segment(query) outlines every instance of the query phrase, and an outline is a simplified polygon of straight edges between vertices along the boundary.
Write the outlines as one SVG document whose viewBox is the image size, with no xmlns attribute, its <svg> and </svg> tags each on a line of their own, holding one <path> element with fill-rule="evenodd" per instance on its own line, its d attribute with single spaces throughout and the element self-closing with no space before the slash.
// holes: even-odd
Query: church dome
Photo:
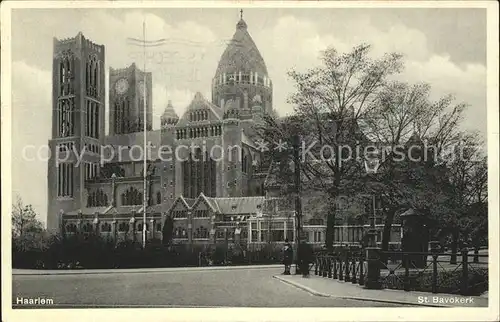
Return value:
<svg viewBox="0 0 500 322">
<path fill-rule="evenodd" d="M 248 32 L 246 22 L 242 19 L 240 19 L 236 26 L 236 30 L 229 44 L 223 53 L 219 62 L 216 72 L 215 77 L 219 77 L 224 74 L 228 74 L 228 75 L 241 72 L 244 73 L 256 72 L 260 75 L 265 76 L 269 75 L 264 61 L 256 45 Z"/>
</svg>

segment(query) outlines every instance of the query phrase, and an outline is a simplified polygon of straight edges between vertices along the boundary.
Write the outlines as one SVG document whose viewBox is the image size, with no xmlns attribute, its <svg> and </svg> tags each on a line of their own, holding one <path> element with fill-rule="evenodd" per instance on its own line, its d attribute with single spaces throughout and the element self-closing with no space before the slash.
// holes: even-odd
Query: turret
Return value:
<svg viewBox="0 0 500 322">
<path fill-rule="evenodd" d="M 161 126 L 162 128 L 172 126 L 176 126 L 174 125 L 178 123 L 179 118 L 174 109 L 171 101 L 169 99 L 167 106 L 164 111 L 161 117 Z"/>
</svg>

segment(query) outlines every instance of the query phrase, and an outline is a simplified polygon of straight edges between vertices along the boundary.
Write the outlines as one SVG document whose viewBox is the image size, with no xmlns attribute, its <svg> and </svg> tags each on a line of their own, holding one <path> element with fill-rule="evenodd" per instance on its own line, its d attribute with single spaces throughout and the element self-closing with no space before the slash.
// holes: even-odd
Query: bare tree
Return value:
<svg viewBox="0 0 500 322">
<path fill-rule="evenodd" d="M 460 131 L 459 124 L 467 104 L 455 103 L 452 96 L 448 95 L 435 101 L 430 100 L 430 85 L 426 84 L 410 85 L 396 81 L 385 88 L 374 102 L 374 106 L 369 115 L 362 123 L 364 132 L 381 145 L 378 157 L 382 159 L 378 174 L 367 178 L 371 184 L 367 185 L 368 189 L 381 196 L 385 202 L 384 213 L 385 222 L 382 247 L 385 251 L 388 247 L 391 228 L 395 214 L 402 209 L 413 208 L 428 214 L 429 219 L 441 227 L 445 225 L 452 231 L 458 232 L 459 227 L 459 219 L 463 215 L 464 206 L 470 203 L 463 197 L 466 189 L 473 186 L 472 181 L 464 182 L 465 176 L 457 174 L 467 167 L 474 167 L 471 162 L 457 159 L 459 152 L 457 143 L 463 142 L 464 134 Z M 421 153 L 419 162 L 412 162 L 412 151 Z M 472 143 L 470 135 L 466 145 L 480 147 L 479 141 Z M 454 156 L 452 163 L 445 157 Z M 462 215 L 456 211 L 462 211 Z"/>
<path fill-rule="evenodd" d="M 482 141 L 477 133 L 464 133 L 450 151 L 451 157 L 447 158 L 446 163 L 448 171 L 447 172 L 449 179 L 449 197 L 448 201 L 452 210 L 443 220 L 449 228 L 447 232 L 451 232 L 452 236 L 452 253 L 456 254 L 460 232 L 465 239 L 471 238 L 473 242 L 476 246 L 484 240 L 487 235 L 487 224 L 488 220 L 487 213 L 487 158 L 484 152 L 484 146 Z"/>
<path fill-rule="evenodd" d="M 382 236 L 382 249 L 387 250 L 389 243 L 391 229 L 396 213 L 406 208 L 427 208 L 419 202 L 425 202 L 425 198 L 418 198 L 417 190 L 421 187 L 432 182 L 431 168 L 436 160 L 435 156 L 455 137 L 459 120 L 465 105 L 459 104 L 454 106 L 450 96 L 445 97 L 435 102 L 429 100 L 431 86 L 427 84 L 410 85 L 400 82 L 392 82 L 379 92 L 376 99 L 372 103 L 372 107 L 360 123 L 363 131 L 370 139 L 375 146 L 377 157 L 380 161 L 378 170 L 376 175 L 365 177 L 371 184 L 365 185 L 367 191 L 380 196 L 384 202 L 381 208 L 376 210 L 383 212 L 384 222 L 384 228 Z M 422 152 L 427 149 L 423 141 L 432 142 L 433 156 L 424 155 L 425 162 L 420 163 L 420 169 L 415 162 L 408 162 L 412 151 L 416 148 Z M 419 173 L 418 179 L 428 178 L 417 185 L 408 180 L 410 176 L 414 176 Z M 419 191 L 425 194 L 428 190 Z"/>
<path fill-rule="evenodd" d="M 12 220 L 12 233 L 13 237 L 22 237 L 25 233 L 39 232 L 43 230 L 43 225 L 37 218 L 37 213 L 33 210 L 32 205 L 25 205 L 22 200 L 21 197 L 17 196 L 16 201 L 13 205 Z"/>
<path fill-rule="evenodd" d="M 402 56 L 395 53 L 387 54 L 379 59 L 370 59 L 370 45 L 359 45 L 348 53 L 340 54 L 333 48 L 324 51 L 322 57 L 323 65 L 303 73 L 293 71 L 289 74 L 295 82 L 297 91 L 291 95 L 289 102 L 293 104 L 298 118 L 307 124 L 303 131 L 303 141 L 318 143 L 317 147 L 313 148 L 321 161 L 314 158 L 304 159 L 303 171 L 310 180 L 311 185 L 328 193 L 332 200 L 342 195 L 348 194 L 356 190 L 354 177 L 358 176 L 362 168 L 361 164 L 352 158 L 351 153 L 359 143 L 367 140 L 358 127 L 358 121 L 363 118 L 373 107 L 372 103 L 377 97 L 379 92 L 385 88 L 389 76 L 399 72 L 403 66 Z M 335 211 L 333 207 L 327 218 L 327 230 L 326 243 L 329 250 L 333 245 L 333 229 L 335 222 Z M 325 154 L 324 146 L 329 146 L 329 151 Z"/>
<path fill-rule="evenodd" d="M 20 250 L 24 250 L 35 247 L 41 247 L 44 237 L 44 232 L 43 225 L 37 218 L 37 214 L 33 209 L 31 205 L 25 205 L 22 200 L 21 197 L 17 196 L 16 201 L 13 205 L 12 218 L 12 232 L 13 246 L 20 248 Z"/>
</svg>

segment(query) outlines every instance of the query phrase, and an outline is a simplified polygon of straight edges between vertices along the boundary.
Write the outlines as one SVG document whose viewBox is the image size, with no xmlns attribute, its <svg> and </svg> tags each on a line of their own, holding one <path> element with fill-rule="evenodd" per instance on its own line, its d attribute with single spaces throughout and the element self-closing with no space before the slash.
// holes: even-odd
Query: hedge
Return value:
<svg viewBox="0 0 500 322">
<path fill-rule="evenodd" d="M 215 245 L 165 245 L 159 240 L 149 240 L 143 250 L 141 243 L 137 241 L 122 241 L 115 243 L 111 240 L 92 235 L 84 238 L 80 236 L 72 236 L 64 239 L 60 238 L 53 238 L 45 249 L 37 249 L 23 250 L 13 246 L 13 268 L 44 268 L 49 269 L 72 268 L 129 268 L 194 266 L 223 265 L 272 264 L 282 263 L 282 245 L 267 244 L 259 245 L 234 245 L 219 244 Z"/>
</svg>

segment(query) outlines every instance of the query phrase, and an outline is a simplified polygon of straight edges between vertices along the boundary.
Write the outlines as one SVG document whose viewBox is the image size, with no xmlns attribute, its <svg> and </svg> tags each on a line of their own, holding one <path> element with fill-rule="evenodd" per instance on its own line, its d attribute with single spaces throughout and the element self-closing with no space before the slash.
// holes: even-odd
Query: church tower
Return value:
<svg viewBox="0 0 500 322">
<path fill-rule="evenodd" d="M 166 212 L 172 204 L 175 197 L 175 173 L 176 169 L 175 154 L 171 151 L 175 151 L 175 126 L 179 120 L 179 118 L 174 109 L 170 100 L 161 117 L 161 145 L 164 149 L 159 153 L 163 153 L 161 160 L 161 180 L 162 208 L 162 212 Z"/>
<path fill-rule="evenodd" d="M 98 175 L 100 163 L 100 150 L 104 140 L 105 130 L 104 118 L 105 102 L 105 49 L 103 45 L 98 45 L 85 38 L 81 32 L 74 38 L 59 40 L 54 38 L 53 48 L 52 117 L 52 138 L 48 141 L 51 154 L 48 164 L 48 206 L 47 225 L 50 230 L 58 230 L 58 216 L 61 211 L 65 212 L 83 207 L 85 202 L 83 198 L 85 180 L 90 180 Z"/>
<path fill-rule="evenodd" d="M 110 135 L 117 135 L 138 132 L 142 132 L 144 127 L 144 99 L 146 99 L 146 126 L 148 131 L 152 131 L 152 75 L 150 71 L 146 73 L 140 70 L 134 62 L 131 66 L 121 69 L 116 69 L 110 68 L 109 87 L 109 101 L 110 105 L 109 122 L 109 127 Z"/>
<path fill-rule="evenodd" d="M 241 10 L 240 19 L 236 26 L 236 30 L 229 44 L 222 55 L 212 82 L 212 103 L 224 109 L 225 103 L 232 94 L 235 87 L 240 101 L 238 108 L 240 111 L 240 118 L 246 118 L 245 115 L 251 115 L 251 102 L 256 95 L 259 95 L 265 112 L 270 112 L 272 108 L 272 83 L 269 77 L 266 65 L 256 45 L 248 32 L 246 23 L 243 19 L 243 14 Z"/>
</svg>

